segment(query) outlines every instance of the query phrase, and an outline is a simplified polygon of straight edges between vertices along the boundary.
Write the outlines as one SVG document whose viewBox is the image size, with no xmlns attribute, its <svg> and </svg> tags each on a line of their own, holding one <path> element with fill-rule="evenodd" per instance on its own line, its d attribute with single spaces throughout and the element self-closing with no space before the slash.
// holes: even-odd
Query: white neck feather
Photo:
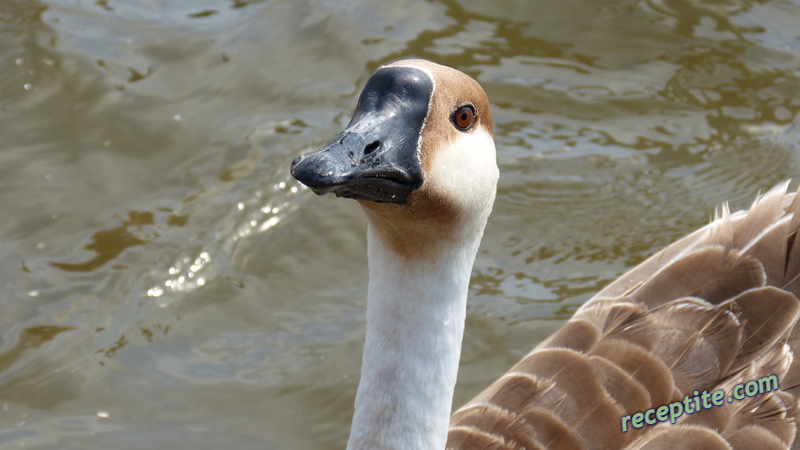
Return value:
<svg viewBox="0 0 800 450">
<path fill-rule="evenodd" d="M 483 231 L 483 225 L 474 230 L 463 239 L 445 247 L 429 259 L 407 260 L 392 252 L 370 224 L 368 235 L 369 280 L 366 337 L 360 383 L 358 388 L 348 449 L 443 449 L 445 445 L 464 327 L 467 293 L 471 270 Z"/>
</svg>

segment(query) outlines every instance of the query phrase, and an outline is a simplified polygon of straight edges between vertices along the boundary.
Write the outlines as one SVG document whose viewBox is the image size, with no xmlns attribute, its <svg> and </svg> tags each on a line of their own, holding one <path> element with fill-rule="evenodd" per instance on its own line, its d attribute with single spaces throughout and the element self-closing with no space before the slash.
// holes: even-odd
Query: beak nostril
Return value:
<svg viewBox="0 0 800 450">
<path fill-rule="evenodd" d="M 368 155 L 372 153 L 376 150 L 378 149 L 381 144 L 380 140 L 376 140 L 366 145 L 364 149 L 364 156 Z"/>
</svg>

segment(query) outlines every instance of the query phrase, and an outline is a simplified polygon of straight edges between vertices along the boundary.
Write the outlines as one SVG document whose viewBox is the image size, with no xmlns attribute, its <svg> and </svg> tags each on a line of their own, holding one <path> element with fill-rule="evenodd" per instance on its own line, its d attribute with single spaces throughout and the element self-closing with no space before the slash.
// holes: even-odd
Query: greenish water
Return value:
<svg viewBox="0 0 800 450">
<path fill-rule="evenodd" d="M 707 222 L 715 207 L 728 200 L 734 209 L 746 207 L 758 192 L 800 173 L 800 1 L 618 1 L 398 2 L 224 1 L 6 0 L 0 7 L 0 356 L 0 448 L 156 449 L 237 448 L 304 449 L 342 448 L 347 437 L 360 364 L 367 276 L 364 219 L 356 203 L 311 194 L 287 174 L 293 157 L 323 145 L 346 124 L 366 79 L 380 64 L 407 57 L 424 57 L 468 72 L 485 87 L 492 102 L 502 175 L 497 200 L 474 271 L 456 404 L 467 400 L 567 319 L 592 293 L 661 247 Z"/>
</svg>

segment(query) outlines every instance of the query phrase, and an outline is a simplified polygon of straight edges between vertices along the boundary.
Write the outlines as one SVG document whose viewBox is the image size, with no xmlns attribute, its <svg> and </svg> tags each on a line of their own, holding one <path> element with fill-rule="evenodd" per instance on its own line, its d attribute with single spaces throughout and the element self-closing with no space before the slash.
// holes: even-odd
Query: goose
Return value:
<svg viewBox="0 0 800 450">
<path fill-rule="evenodd" d="M 800 314 L 800 243 L 795 240 L 800 223 L 800 196 L 787 192 L 788 181 L 759 197 L 748 211 L 730 212 L 724 205 L 711 223 L 651 256 L 587 301 L 563 327 L 532 350 L 507 373 L 450 415 L 464 328 L 468 286 L 472 267 L 495 198 L 498 172 L 489 99 L 478 83 L 460 71 L 423 60 L 402 60 L 380 67 L 367 81 L 348 127 L 319 151 L 297 157 L 291 164 L 291 175 L 314 192 L 358 200 L 367 218 L 368 281 L 365 346 L 347 449 L 450 449 L 797 448 L 799 364 L 794 358 L 800 342 L 794 327 Z"/>
</svg>

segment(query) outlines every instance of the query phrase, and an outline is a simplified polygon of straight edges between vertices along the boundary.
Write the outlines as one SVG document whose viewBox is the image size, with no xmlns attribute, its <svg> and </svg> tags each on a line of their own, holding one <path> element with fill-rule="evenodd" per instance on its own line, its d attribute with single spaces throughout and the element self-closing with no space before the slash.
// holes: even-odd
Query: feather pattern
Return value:
<svg viewBox="0 0 800 450">
<path fill-rule="evenodd" d="M 797 437 L 800 393 L 800 358 L 793 357 L 800 348 L 800 331 L 796 322 L 800 313 L 800 245 L 795 237 L 800 226 L 800 196 L 786 192 L 787 182 L 759 197 L 748 212 L 729 213 L 724 206 L 713 222 L 657 253 L 615 281 L 586 303 L 564 327 L 534 349 L 506 374 L 452 415 L 447 449 L 630 448 L 702 448 L 707 449 L 800 448 Z M 662 420 L 622 431 L 621 418 L 676 402 L 697 407 L 694 413 L 683 413 L 673 422 Z M 775 375 L 777 387 L 737 401 L 727 400 L 733 391 Z M 722 390 L 726 398 L 718 406 L 699 408 L 701 392 L 712 392 Z"/>
</svg>

